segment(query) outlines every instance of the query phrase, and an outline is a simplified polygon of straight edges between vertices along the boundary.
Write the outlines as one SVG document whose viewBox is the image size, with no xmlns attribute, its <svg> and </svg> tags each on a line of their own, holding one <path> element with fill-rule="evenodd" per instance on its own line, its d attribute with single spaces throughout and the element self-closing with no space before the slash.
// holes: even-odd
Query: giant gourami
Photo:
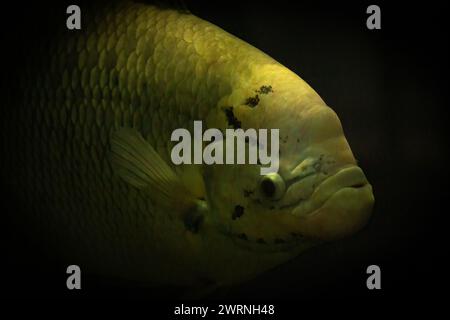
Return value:
<svg viewBox="0 0 450 320">
<path fill-rule="evenodd" d="M 5 140 L 7 148 L 2 158 L 9 161 L 2 173 L 31 212 L 20 221 L 36 228 L 36 241 L 46 242 L 51 251 L 90 272 L 138 280 L 148 284 L 197 285 L 203 283 L 232 284 L 246 280 L 292 258 L 317 243 L 347 236 L 361 229 L 369 218 L 374 201 L 371 186 L 358 166 L 345 137 L 339 119 L 314 90 L 297 75 L 259 50 L 219 28 L 187 12 L 136 3 L 123 2 L 83 11 L 83 28 L 79 31 L 65 30 L 40 52 L 25 72 L 21 86 L 22 101 L 4 114 L 8 121 L 6 133 L 16 132 Z M 206 165 L 174 165 L 171 160 L 171 134 L 177 127 L 192 130 L 194 120 L 202 120 L 204 128 L 280 129 L 280 171 L 261 177 L 258 164 Z"/>
</svg>

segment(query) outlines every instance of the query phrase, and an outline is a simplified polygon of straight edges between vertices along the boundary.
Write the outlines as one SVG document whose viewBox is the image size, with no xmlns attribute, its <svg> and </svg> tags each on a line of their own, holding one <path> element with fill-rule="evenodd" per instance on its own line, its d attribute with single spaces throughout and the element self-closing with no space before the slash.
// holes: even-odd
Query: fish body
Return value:
<svg viewBox="0 0 450 320">
<path fill-rule="evenodd" d="M 373 204 L 371 187 L 358 167 L 345 138 L 338 118 L 313 89 L 294 73 L 264 53 L 216 26 L 185 12 L 126 2 L 83 12 L 84 25 L 81 31 L 63 31 L 60 37 L 42 51 L 40 57 L 28 70 L 21 88 L 23 98 L 17 108 L 5 115 L 10 120 L 6 132 L 20 132 L 5 140 L 9 151 L 6 157 L 8 171 L 2 173 L 33 213 L 22 220 L 42 231 L 36 239 L 51 244 L 51 248 L 86 271 L 140 280 L 150 284 L 196 285 L 203 282 L 229 284 L 241 282 L 290 259 L 320 240 L 338 238 L 359 230 L 367 221 Z M 257 165 L 173 165 L 171 133 L 177 128 L 192 130 L 194 120 L 202 120 L 204 128 L 217 128 L 223 131 L 229 128 L 280 129 L 280 168 L 277 174 L 264 180 Z M 268 186 L 281 195 L 266 194 L 262 185 Z"/>
</svg>

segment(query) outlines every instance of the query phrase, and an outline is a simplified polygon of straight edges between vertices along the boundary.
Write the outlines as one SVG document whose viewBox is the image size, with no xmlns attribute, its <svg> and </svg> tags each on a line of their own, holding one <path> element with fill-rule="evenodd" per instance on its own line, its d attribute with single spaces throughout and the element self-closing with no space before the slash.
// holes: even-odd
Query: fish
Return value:
<svg viewBox="0 0 450 320">
<path fill-rule="evenodd" d="M 374 203 L 372 187 L 358 164 L 346 139 L 338 116 L 307 83 L 296 74 L 263 52 L 218 27 L 186 11 L 135 2 L 120 1 L 97 7 L 82 7 L 82 30 L 56 30 L 55 35 L 23 69 L 20 87 L 21 99 L 1 114 L 7 120 L 3 129 L 2 180 L 7 181 L 29 214 L 19 217 L 21 225 L 33 228 L 35 242 L 42 242 L 51 253 L 66 261 L 78 264 L 84 272 L 140 281 L 147 285 L 177 285 L 191 287 L 235 285 L 261 274 L 324 242 L 347 237 L 361 230 L 369 221 Z M 279 171 L 260 175 L 261 164 L 173 164 L 171 133 L 180 127 L 193 132 L 194 121 L 200 121 L 205 129 L 279 129 Z"/>
</svg>

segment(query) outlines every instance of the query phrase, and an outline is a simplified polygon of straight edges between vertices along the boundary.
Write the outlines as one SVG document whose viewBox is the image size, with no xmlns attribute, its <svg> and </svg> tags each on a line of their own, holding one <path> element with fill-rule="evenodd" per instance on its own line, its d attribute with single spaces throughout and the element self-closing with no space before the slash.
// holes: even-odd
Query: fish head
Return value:
<svg viewBox="0 0 450 320">
<path fill-rule="evenodd" d="M 261 165 L 241 164 L 210 166 L 207 182 L 208 197 L 216 224 L 222 232 L 252 250 L 279 251 L 290 251 L 296 254 L 306 248 L 321 242 L 346 237 L 360 230 L 369 220 L 374 202 L 372 187 L 357 162 L 344 135 L 341 123 L 335 112 L 318 97 L 299 99 L 280 99 L 274 91 L 272 99 L 261 99 L 258 106 L 250 109 L 245 105 L 234 108 L 234 115 L 242 124 L 242 129 L 251 128 L 279 129 L 279 158 L 277 171 L 261 175 Z"/>
<path fill-rule="evenodd" d="M 283 180 L 284 188 L 283 195 L 277 200 L 279 209 L 288 209 L 291 216 L 299 220 L 290 222 L 298 232 L 306 237 L 324 240 L 331 240 L 346 237 L 360 230 L 367 222 L 371 214 L 374 202 L 372 188 L 363 171 L 359 166 L 345 137 L 341 123 L 335 112 L 325 104 L 319 103 L 305 109 L 298 118 L 294 115 L 292 121 L 297 120 L 298 126 L 286 127 L 280 133 L 280 167 L 278 172 L 262 178 L 261 186 L 271 191 L 276 184 L 276 180 Z M 270 192 L 265 191 L 266 196 L 270 196 Z M 282 129 L 282 123 L 277 122 Z"/>
</svg>

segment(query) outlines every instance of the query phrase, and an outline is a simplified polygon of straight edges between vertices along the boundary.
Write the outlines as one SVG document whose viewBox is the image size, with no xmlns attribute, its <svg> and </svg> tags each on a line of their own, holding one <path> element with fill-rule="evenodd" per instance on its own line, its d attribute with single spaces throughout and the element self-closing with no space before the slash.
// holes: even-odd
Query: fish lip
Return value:
<svg viewBox="0 0 450 320">
<path fill-rule="evenodd" d="M 310 213 L 296 216 L 300 223 L 300 230 L 307 236 L 325 241 L 330 241 L 345 238 L 361 230 L 368 222 L 371 215 L 375 200 L 373 194 L 371 185 L 368 183 L 363 186 L 350 186 L 342 188 L 335 192 L 329 197 L 317 209 Z"/>
<path fill-rule="evenodd" d="M 321 181 L 312 194 L 306 201 L 301 199 L 297 203 L 290 205 L 293 209 L 292 214 L 301 217 L 311 216 L 321 208 L 338 192 L 345 189 L 362 189 L 371 187 L 361 168 L 355 165 L 349 165 L 342 168 L 331 176 Z M 301 206 L 306 202 L 310 201 L 309 206 Z M 321 191 L 325 193 L 325 196 L 320 196 Z M 334 186 L 332 184 L 334 183 L 338 183 Z M 303 209 L 303 212 L 299 212 Z"/>
<path fill-rule="evenodd" d="M 363 191 L 366 189 L 372 189 L 372 186 L 368 183 L 364 184 L 364 185 L 356 187 L 344 187 L 340 189 L 335 192 L 329 197 L 327 198 L 323 204 L 312 212 L 306 214 L 305 218 L 308 217 L 312 217 L 319 213 L 319 212 L 335 195 L 344 190 L 349 189 L 347 190 Z"/>
</svg>

